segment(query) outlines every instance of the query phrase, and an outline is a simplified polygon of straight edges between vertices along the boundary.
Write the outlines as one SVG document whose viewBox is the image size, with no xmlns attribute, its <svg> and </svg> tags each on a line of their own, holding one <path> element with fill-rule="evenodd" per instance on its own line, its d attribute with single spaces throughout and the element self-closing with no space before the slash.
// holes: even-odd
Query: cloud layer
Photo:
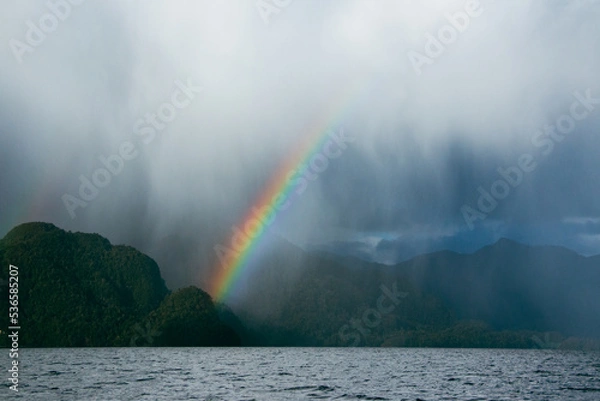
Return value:
<svg viewBox="0 0 600 401">
<path fill-rule="evenodd" d="M 341 126 L 357 139 L 346 152 L 328 166 L 272 227 L 273 232 L 301 245 L 359 241 L 388 261 L 390 242 L 406 248 L 409 237 L 426 245 L 448 243 L 443 238 L 463 238 L 468 245 L 473 235 L 461 213 L 462 205 L 477 206 L 479 186 L 489 190 L 498 177 L 497 169 L 516 165 L 524 152 L 534 156 L 539 165 L 485 220 L 476 221 L 476 232 L 493 239 L 506 234 L 526 241 L 563 244 L 585 253 L 600 252 L 600 229 L 593 222 L 598 220 L 600 105 L 546 156 L 532 142 L 538 131 L 568 112 L 576 91 L 600 98 L 600 1 L 376 1 L 266 2 L 274 6 L 266 19 L 254 2 L 173 1 L 168 3 L 132 1 L 24 1 L 8 3 L 0 21 L 1 62 L 0 125 L 0 234 L 22 221 L 48 220 L 68 229 L 100 232 L 115 242 L 127 242 L 150 250 L 170 235 L 195 236 L 192 247 L 200 243 L 208 249 L 228 239 L 231 226 L 237 223 L 302 140 L 313 131 Z M 131 142 L 138 153 L 85 208 L 78 208 L 73 220 L 62 202 L 64 193 L 78 196 L 81 174 L 89 179 L 102 164 L 99 158 L 118 153 L 123 142 Z M 203 88 L 163 129 L 157 129 L 150 144 L 140 132 L 177 91 L 179 81 Z M 409 55 L 417 52 L 430 60 L 417 71 Z M 191 280 L 195 272 L 181 278 Z"/>
</svg>

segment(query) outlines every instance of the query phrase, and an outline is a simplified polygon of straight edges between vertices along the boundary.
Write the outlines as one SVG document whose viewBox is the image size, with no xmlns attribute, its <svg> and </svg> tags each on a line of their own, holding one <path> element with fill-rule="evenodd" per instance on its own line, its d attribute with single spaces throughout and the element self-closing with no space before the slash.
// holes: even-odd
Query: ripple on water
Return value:
<svg viewBox="0 0 600 401">
<path fill-rule="evenodd" d="M 493 400 L 520 401 L 524 399 L 591 401 L 600 401 L 600 354 L 557 351 L 517 350 L 347 349 L 257 349 L 251 348 L 229 349 L 145 349 L 27 349 L 21 354 L 30 369 L 23 369 L 20 383 L 28 401 L 65 400 L 120 400 L 151 401 L 164 399 L 175 400 L 298 400 L 307 399 L 368 400 Z"/>
</svg>

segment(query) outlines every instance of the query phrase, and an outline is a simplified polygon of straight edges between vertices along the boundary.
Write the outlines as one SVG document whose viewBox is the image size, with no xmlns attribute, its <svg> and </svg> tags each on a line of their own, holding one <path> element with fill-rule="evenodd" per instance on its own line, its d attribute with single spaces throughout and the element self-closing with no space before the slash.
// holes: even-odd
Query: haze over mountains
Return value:
<svg viewBox="0 0 600 401">
<path fill-rule="evenodd" d="M 480 1 L 476 17 L 470 16 L 467 27 L 417 74 L 408 54 L 426 54 L 434 39 L 474 4 L 469 0 L 359 0 L 294 3 L 272 15 L 267 25 L 255 2 L 92 2 L 70 7 L 67 19 L 56 18 L 46 0 L 21 0 L 0 16 L 1 73 L 0 78 L 0 237 L 20 223 L 43 220 L 73 231 L 96 232 L 116 243 L 127 243 L 149 254 L 166 240 L 201 243 L 209 250 L 196 255 L 196 246 L 186 247 L 190 266 L 164 275 L 179 286 L 212 272 L 197 273 L 198 266 L 215 264 L 214 245 L 230 240 L 231 230 L 253 208 L 273 176 L 297 172 L 301 166 L 288 166 L 300 145 L 314 135 L 342 129 L 356 138 L 305 190 L 270 230 L 298 246 L 337 244 L 379 262 L 392 264 L 419 254 L 444 249 L 472 252 L 505 236 L 529 245 L 548 244 L 564 246 L 586 255 L 600 254 L 600 158 L 600 82 L 599 23 L 600 5 L 597 1 Z M 538 165 L 483 219 L 477 219 L 472 231 L 460 210 L 466 204 L 476 209 L 481 188 L 490 193 L 502 170 L 516 166 L 522 154 L 530 154 Z M 70 214 L 63 196 L 81 197 L 81 185 L 95 180 L 101 184 Z M 40 20 L 60 23 L 53 32 L 42 32 L 43 43 L 28 44 Z M 588 98 L 573 108 L 580 119 L 567 135 L 557 129 L 557 122 L 569 122 L 571 107 L 578 98 Z M 121 169 L 116 161 L 105 175 L 107 161 L 117 155 L 126 159 Z M 19 56 L 13 52 L 14 40 L 32 48 Z M 174 106 L 177 116 L 159 117 Z"/>
<path fill-rule="evenodd" d="M 20 270 L 22 325 L 29 328 L 24 333 L 23 346 L 189 345 L 234 345 L 240 342 L 245 345 L 382 346 L 511 347 L 554 347 L 588 349 L 596 347 L 598 343 L 584 338 L 600 338 L 600 256 L 584 257 L 561 247 L 530 247 L 505 239 L 469 255 L 446 251 L 423 255 L 392 267 L 322 252 L 306 252 L 282 239 L 265 254 L 260 265 L 245 277 L 225 305 L 215 305 L 201 289 L 188 288 L 169 294 L 153 261 L 129 247 L 114 246 L 98 235 L 67 233 L 47 223 L 30 223 L 14 228 L 0 243 L 0 262 L 18 265 Z M 168 265 L 161 265 L 160 270 L 174 269 Z"/>
<path fill-rule="evenodd" d="M 379 0 L 267 1 L 281 5 L 266 18 L 256 1 L 117 1 L 14 0 L 0 17 L 0 107 L 0 237 L 7 235 L 4 264 L 32 263 L 24 280 L 25 313 L 42 314 L 31 325 L 24 344 L 123 344 L 155 331 L 163 333 L 155 344 L 195 344 L 193 339 L 169 335 L 177 331 L 203 332 L 189 322 L 197 317 L 214 329 L 200 342 L 209 343 L 221 333 L 227 344 L 237 342 L 226 327 L 233 328 L 243 344 L 495 346 L 539 346 L 531 340 L 552 331 L 575 337 L 598 337 L 597 256 L 600 250 L 600 1 Z M 278 196 L 293 196 L 293 203 L 263 230 L 226 301 L 228 309 L 205 295 L 223 268 L 214 247 L 229 247 L 247 217 Z M 94 237 L 74 237 L 53 229 L 20 225 L 40 220 L 72 232 L 97 233 Z M 62 316 L 76 322 L 77 335 L 52 322 Z M 45 233 L 29 245 L 19 234 L 31 230 Z M 338 134 L 334 156 L 328 143 Z"/>
<path fill-rule="evenodd" d="M 478 321 L 486 323 L 494 330 L 514 330 L 556 331 L 569 336 L 600 336 L 600 300 L 596 292 L 600 281 L 600 257 L 583 257 L 569 250 L 558 247 L 530 247 L 503 239 L 472 254 L 462 254 L 446 251 L 423 255 L 393 266 L 385 266 L 352 258 L 323 253 L 304 254 L 287 243 L 273 258 L 244 282 L 245 291 L 233 308 L 260 319 L 265 317 L 294 332 L 300 331 L 304 321 L 318 321 L 327 326 L 320 335 L 327 333 L 332 344 L 342 344 L 339 330 L 352 319 L 365 319 L 365 310 L 374 309 L 385 285 L 390 290 L 394 284 L 407 295 L 392 313 L 381 317 L 381 324 L 377 324 L 368 338 L 361 334 L 362 344 L 379 345 L 399 331 L 423 330 L 436 332 L 464 321 Z M 305 331 L 309 343 L 317 336 Z M 311 312 L 297 305 L 311 304 Z M 328 317 L 321 320 L 319 315 Z"/>
</svg>

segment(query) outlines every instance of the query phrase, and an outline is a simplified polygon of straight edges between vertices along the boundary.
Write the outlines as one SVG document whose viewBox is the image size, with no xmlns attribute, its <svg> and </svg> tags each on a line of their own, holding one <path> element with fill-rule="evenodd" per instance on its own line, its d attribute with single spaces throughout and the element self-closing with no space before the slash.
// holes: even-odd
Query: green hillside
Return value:
<svg viewBox="0 0 600 401">
<path fill-rule="evenodd" d="M 239 341 L 236 335 L 220 321 L 210 297 L 200 289 L 190 289 L 170 294 L 161 276 L 159 268 L 151 258 L 128 246 L 114 246 L 100 235 L 66 232 L 48 223 L 27 223 L 14 228 L 0 242 L 1 278 L 6 281 L 9 263 L 19 267 L 19 322 L 21 327 L 19 343 L 21 347 L 61 347 L 146 345 L 155 334 L 152 324 L 157 323 L 156 331 L 164 332 L 157 345 L 236 345 Z M 2 329 L 8 327 L 8 313 L 2 313 L 0 319 Z M 8 311 L 8 298 L 5 294 L 0 302 L 2 310 Z M 2 340 L 6 346 L 6 336 L 2 336 Z"/>
</svg>

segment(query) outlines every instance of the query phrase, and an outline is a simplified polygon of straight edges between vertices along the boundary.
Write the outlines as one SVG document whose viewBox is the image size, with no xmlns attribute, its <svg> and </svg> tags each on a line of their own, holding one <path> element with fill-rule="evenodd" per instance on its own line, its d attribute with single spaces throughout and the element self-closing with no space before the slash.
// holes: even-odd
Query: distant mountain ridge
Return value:
<svg viewBox="0 0 600 401">
<path fill-rule="evenodd" d="M 553 245 L 529 245 L 507 238 L 500 238 L 496 240 L 490 237 L 473 238 L 451 237 L 430 241 L 392 240 L 382 239 L 374 249 L 367 249 L 364 242 L 358 241 L 336 241 L 327 243 L 306 245 L 305 249 L 312 253 L 327 253 L 339 256 L 356 258 L 364 261 L 390 265 L 394 265 L 405 262 L 422 255 L 445 251 L 449 251 L 461 254 L 469 254 L 474 253 L 481 249 L 495 244 L 502 241 L 509 241 L 530 247 L 554 247 L 563 248 L 578 253 L 578 252 L 568 247 Z"/>
<path fill-rule="evenodd" d="M 571 335 L 600 336 L 600 297 L 596 294 L 600 284 L 600 256 L 585 257 L 565 248 L 553 246 L 530 247 L 507 239 L 501 239 L 495 244 L 487 246 L 472 254 L 458 254 L 450 252 L 441 252 L 419 257 L 398 265 L 399 269 L 404 270 L 419 287 L 440 296 L 456 313 L 459 318 L 481 319 L 495 327 L 511 329 L 555 330 Z"/>
<path fill-rule="evenodd" d="M 233 309 L 250 325 L 276 344 L 289 345 L 289 339 L 307 345 L 349 345 L 343 336 L 360 332 L 361 345 L 382 345 L 400 333 L 409 333 L 422 339 L 424 344 L 445 344 L 443 338 L 447 330 L 487 329 L 471 338 L 488 336 L 484 343 L 465 339 L 455 342 L 463 346 L 493 345 L 495 334 L 504 332 L 510 339 L 506 346 L 536 346 L 530 340 L 548 332 L 560 333 L 563 337 L 600 337 L 600 298 L 596 290 L 600 287 L 600 257 L 584 257 L 562 247 L 530 247 L 505 238 L 470 254 L 442 251 L 419 256 L 392 266 L 384 265 L 322 252 L 305 252 L 287 247 L 288 262 L 282 262 L 286 255 L 277 253 L 264 257 L 261 264 L 245 284 L 244 303 L 257 308 L 233 305 Z M 362 328 L 351 328 L 365 313 L 373 315 L 372 310 L 381 294 L 381 287 L 395 285 L 410 294 L 396 309 L 367 331 Z M 428 342 L 427 334 L 438 333 L 441 338 Z M 296 278 L 288 279 L 288 271 L 293 271 Z M 479 322 L 470 327 L 463 322 Z"/>
<path fill-rule="evenodd" d="M 215 304 L 207 293 L 196 287 L 186 287 L 171 293 L 164 284 L 159 267 L 151 258 L 128 246 L 115 246 L 97 234 L 69 233 L 47 223 L 27 223 L 14 228 L 0 242 L 0 263 L 18 265 L 20 269 L 20 309 L 23 331 L 21 346 L 209 346 L 229 345 L 288 346 L 392 346 L 550 348 L 599 349 L 600 327 L 600 256 L 584 257 L 561 247 L 531 247 L 504 239 L 469 254 L 444 251 L 421 255 L 402 263 L 390 266 L 322 252 L 306 252 L 285 240 L 271 238 L 269 245 L 247 270 L 226 305 Z M 8 327 L 7 315 L 0 315 L 2 327 Z M 0 307 L 8 307 L 7 297 L 2 296 Z M 6 280 L 7 269 L 2 269 L 0 279 Z"/>
</svg>

